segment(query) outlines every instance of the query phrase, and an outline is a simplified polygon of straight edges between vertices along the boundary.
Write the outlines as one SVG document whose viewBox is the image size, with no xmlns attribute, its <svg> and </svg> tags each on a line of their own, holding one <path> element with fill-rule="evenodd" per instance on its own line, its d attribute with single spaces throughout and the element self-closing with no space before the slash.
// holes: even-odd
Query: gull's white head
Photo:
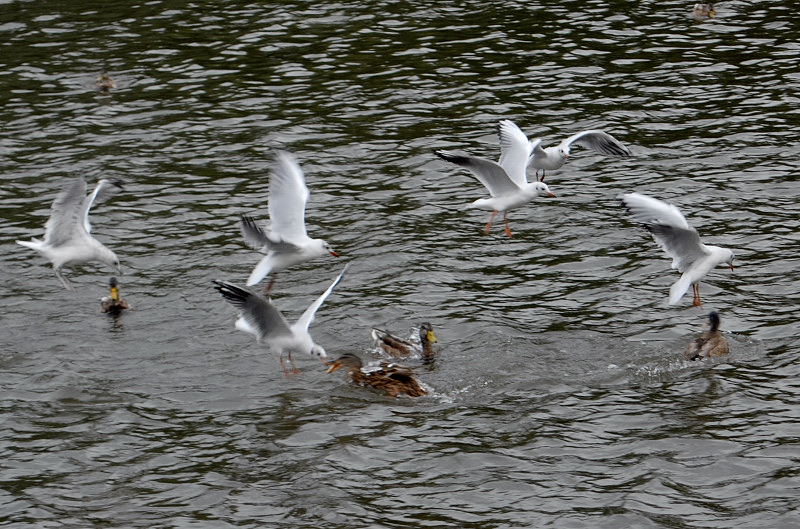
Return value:
<svg viewBox="0 0 800 529">
<path fill-rule="evenodd" d="M 728 265 L 732 272 L 734 270 L 734 266 L 733 263 L 735 256 L 733 252 L 731 250 L 727 249 L 723 249 L 727 254 L 727 258 L 724 262 Z"/>
<path fill-rule="evenodd" d="M 570 155 L 570 147 L 568 146 L 559 146 L 558 151 L 559 156 L 564 160 L 568 159 Z"/>
<path fill-rule="evenodd" d="M 312 344 L 312 346 L 309 354 L 316 356 L 322 359 L 323 359 L 327 358 L 327 354 L 323 347 L 320 346 L 316 344 Z"/>
<path fill-rule="evenodd" d="M 532 183 L 533 188 L 537 191 L 537 196 L 556 197 L 554 193 L 550 191 L 549 187 L 543 182 L 538 181 Z"/>
<path fill-rule="evenodd" d="M 114 252 L 103 246 L 100 246 L 97 250 L 97 257 L 99 261 L 109 266 L 114 267 L 119 275 L 123 274 L 122 273 L 119 260 Z"/>
<path fill-rule="evenodd" d="M 332 248 L 325 240 L 321 239 L 312 239 L 316 250 L 320 255 L 329 254 L 335 257 L 339 257 L 339 254 L 335 251 Z"/>
</svg>

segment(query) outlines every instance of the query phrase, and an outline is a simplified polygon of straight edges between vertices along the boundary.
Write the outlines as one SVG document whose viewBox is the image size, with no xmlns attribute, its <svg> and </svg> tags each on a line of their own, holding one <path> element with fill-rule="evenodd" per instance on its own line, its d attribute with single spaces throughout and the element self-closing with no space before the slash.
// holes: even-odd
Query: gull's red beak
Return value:
<svg viewBox="0 0 800 529">
<path fill-rule="evenodd" d="M 336 252 L 332 250 L 329 251 L 330 255 L 331 255 L 335 257 L 339 257 L 340 255 Z"/>
<path fill-rule="evenodd" d="M 558 196 L 556 194 L 552 192 L 548 192 L 546 197 L 555 198 Z"/>
</svg>

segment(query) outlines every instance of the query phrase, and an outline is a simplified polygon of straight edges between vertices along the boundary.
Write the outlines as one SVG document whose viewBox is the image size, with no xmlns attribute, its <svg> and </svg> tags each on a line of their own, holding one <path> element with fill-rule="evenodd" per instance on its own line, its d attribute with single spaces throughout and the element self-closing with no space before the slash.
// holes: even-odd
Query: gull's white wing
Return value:
<svg viewBox="0 0 800 529">
<path fill-rule="evenodd" d="M 501 120 L 498 125 L 498 132 L 501 149 L 501 154 L 498 162 L 503 168 L 511 180 L 520 187 L 528 183 L 526 171 L 529 162 L 533 151 L 533 146 L 524 133 L 515 123 L 510 120 Z"/>
<path fill-rule="evenodd" d="M 243 237 L 248 245 L 255 249 L 260 250 L 271 243 L 271 242 L 264 231 L 256 222 L 253 218 L 245 215 L 241 215 L 241 219 L 240 226 Z"/>
<path fill-rule="evenodd" d="M 117 190 L 122 188 L 122 181 L 115 179 L 101 179 L 96 185 L 92 193 L 83 199 L 82 210 L 83 226 L 87 233 L 91 233 L 91 226 L 89 220 L 89 211 L 95 202 L 102 202 L 110 196 Z"/>
<path fill-rule="evenodd" d="M 676 206 L 640 193 L 629 193 L 621 196 L 621 200 L 635 221 L 644 224 L 660 224 L 670 226 L 677 228 L 692 229 L 688 222 Z"/>
<path fill-rule="evenodd" d="M 707 257 L 709 253 L 702 243 L 696 230 L 689 225 L 685 218 L 675 206 L 648 196 L 637 193 L 631 193 L 621 196 L 623 204 L 631 214 L 635 221 L 645 225 L 661 248 L 673 259 L 672 267 L 684 273 L 694 262 Z"/>
<path fill-rule="evenodd" d="M 236 324 L 236 328 L 255 335 L 258 341 L 269 340 L 282 337 L 291 337 L 292 335 L 288 322 L 273 304 L 261 295 L 227 282 L 215 280 L 216 288 L 225 299 L 240 310 L 240 317 Z"/>
<path fill-rule="evenodd" d="M 276 155 L 276 163 L 271 176 L 269 188 L 269 200 L 268 209 L 271 223 L 270 230 L 276 239 L 303 242 L 307 237 L 304 218 L 306 204 L 309 194 L 302 171 L 293 155 L 287 152 L 279 151 Z"/>
<path fill-rule="evenodd" d="M 44 242 L 56 247 L 72 238 L 78 225 L 86 192 L 86 183 L 81 177 L 77 177 L 63 187 L 51 206 L 51 214 L 45 226 L 45 235 Z"/>
<path fill-rule="evenodd" d="M 273 238 L 260 227 L 252 217 L 242 215 L 240 223 L 242 234 L 247 244 L 258 250 L 265 250 L 269 251 L 286 252 L 298 252 L 302 249 L 295 244 L 288 241 Z"/>
<path fill-rule="evenodd" d="M 510 179 L 504 168 L 496 162 L 477 157 L 457 155 L 448 151 L 435 151 L 434 153 L 442 159 L 468 169 L 487 189 L 492 197 L 500 196 L 505 194 L 518 192 L 521 188 Z"/>
<path fill-rule="evenodd" d="M 610 135 L 600 130 L 586 130 L 573 135 L 567 138 L 561 142 L 561 146 L 568 153 L 572 144 L 576 144 L 595 151 L 602 154 L 625 157 L 631 156 L 631 152 L 627 147 Z"/>
<path fill-rule="evenodd" d="M 321 294 L 304 312 L 300 317 L 295 324 L 295 326 L 307 332 L 310 325 L 313 321 L 316 312 L 338 284 L 344 275 L 349 265 L 346 265 L 341 272 L 333 281 L 326 291 Z"/>
</svg>

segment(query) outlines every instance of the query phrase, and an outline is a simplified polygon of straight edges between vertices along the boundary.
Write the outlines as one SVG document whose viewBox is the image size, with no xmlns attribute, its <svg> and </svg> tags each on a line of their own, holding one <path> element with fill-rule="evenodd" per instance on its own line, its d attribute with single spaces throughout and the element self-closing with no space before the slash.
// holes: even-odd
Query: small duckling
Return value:
<svg viewBox="0 0 800 529">
<path fill-rule="evenodd" d="M 130 307 L 126 300 L 120 297 L 119 291 L 118 282 L 116 277 L 111 277 L 109 283 L 110 288 L 109 291 L 109 296 L 105 296 L 101 298 L 101 311 L 104 313 L 108 313 L 114 315 L 118 315 L 124 310 L 129 309 Z"/>
<path fill-rule="evenodd" d="M 116 88 L 116 83 L 105 70 L 97 77 L 95 85 L 98 90 L 103 93 L 107 93 Z"/>
<path fill-rule="evenodd" d="M 708 18 L 714 18 L 717 13 L 714 7 L 714 3 L 696 3 L 693 8 L 692 15 L 694 19 L 699 21 L 704 20 Z"/>
<path fill-rule="evenodd" d="M 726 339 L 719 330 L 720 320 L 720 315 L 716 312 L 711 312 L 708 316 L 709 318 L 710 328 L 692 341 L 689 345 L 684 353 L 684 357 L 688 360 L 701 360 L 706 358 L 723 356 L 729 353 L 729 346 Z"/>
<path fill-rule="evenodd" d="M 421 356 L 424 364 L 432 363 L 436 354 L 432 344 L 438 341 L 431 324 L 427 322 L 420 324 L 419 333 L 420 342 L 419 346 L 407 340 L 398 337 L 384 330 L 376 329 L 372 329 L 372 336 L 382 350 L 391 356 L 403 358 L 408 357 L 412 355 L 421 348 Z"/>
<path fill-rule="evenodd" d="M 347 369 L 353 382 L 358 385 L 371 387 L 382 391 L 392 398 L 403 394 L 413 397 L 425 396 L 427 392 L 416 379 L 411 369 L 391 363 L 380 361 L 364 366 L 361 358 L 354 354 L 346 353 L 335 360 L 326 363 L 329 367 L 325 373 L 331 373 L 343 367 Z"/>
</svg>

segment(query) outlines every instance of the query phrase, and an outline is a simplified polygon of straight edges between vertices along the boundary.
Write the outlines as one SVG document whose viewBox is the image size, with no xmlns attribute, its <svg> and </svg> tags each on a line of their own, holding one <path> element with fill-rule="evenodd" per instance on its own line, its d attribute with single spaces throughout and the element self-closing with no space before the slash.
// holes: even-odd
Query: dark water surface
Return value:
<svg viewBox="0 0 800 529">
<path fill-rule="evenodd" d="M 720 2 L 717 19 L 697 23 L 688 16 L 692 2 L 403 2 L 30 2 L 0 1 L 1 335 L 0 526 L 17 528 L 156 527 L 331 527 L 788 528 L 800 526 L 800 376 L 798 316 L 800 297 L 800 145 L 800 35 L 794 2 Z M 233 326 L 235 311 L 210 287 L 212 278 L 243 282 L 260 255 L 244 246 L 236 222 L 243 212 L 265 220 L 269 159 L 276 146 L 296 152 L 312 189 L 307 222 L 313 235 L 325 237 L 344 257 L 317 260 L 280 275 L 275 301 L 293 320 L 349 261 L 349 273 L 319 313 L 312 334 L 331 354 L 369 351 L 369 327 L 380 324 L 408 334 L 419 321 L 431 321 L 438 330 L 442 356 L 434 369 L 419 371 L 432 397 L 392 400 L 350 385 L 303 357 L 299 377 L 283 378 L 275 358 Z M 607 130 L 631 147 L 635 157 L 618 161 L 583 151 L 547 179 L 558 199 L 541 200 L 511 214 L 515 238 L 480 233 L 487 215 L 464 206 L 485 193 L 468 174 L 433 157 L 432 149 L 448 148 L 497 157 L 496 122 L 508 118 L 549 144 L 587 127 Z M 78 291 L 63 291 L 45 259 L 13 242 L 42 234 L 52 200 L 68 176 L 123 178 L 128 190 L 93 210 L 94 233 L 123 260 L 122 289 L 134 308 L 115 322 L 98 313 L 110 271 L 93 265 L 70 273 Z M 709 243 L 734 248 L 739 266 L 733 273 L 720 266 L 703 283 L 704 308 L 664 303 L 675 274 L 647 234 L 630 223 L 615 196 L 635 189 L 676 203 Z M 734 353 L 723 361 L 688 365 L 679 355 L 712 308 L 720 311 Z M 116 78 L 118 88 L 105 96 L 93 88 L 103 66 Z"/>
</svg>

